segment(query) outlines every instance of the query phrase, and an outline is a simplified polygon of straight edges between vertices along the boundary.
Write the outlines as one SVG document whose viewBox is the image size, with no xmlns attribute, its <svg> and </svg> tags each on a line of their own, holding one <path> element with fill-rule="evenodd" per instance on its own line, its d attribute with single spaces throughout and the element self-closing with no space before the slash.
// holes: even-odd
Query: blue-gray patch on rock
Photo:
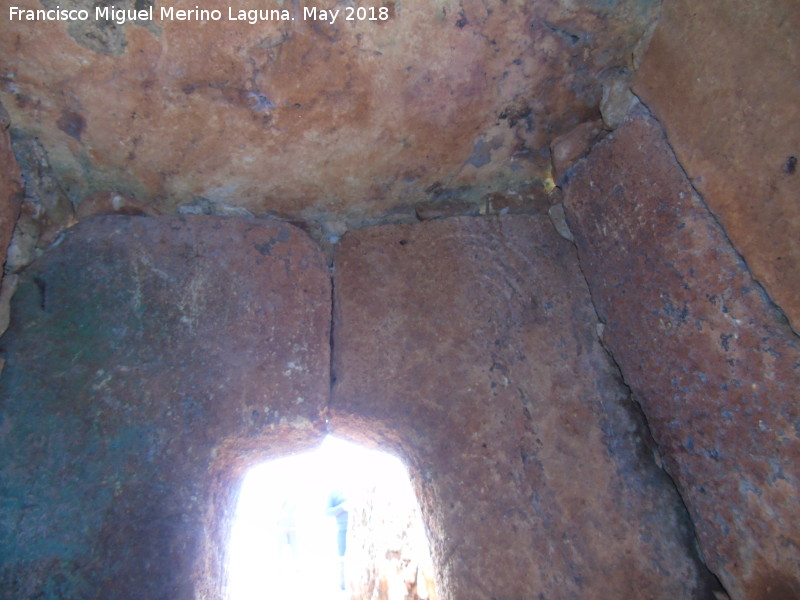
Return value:
<svg viewBox="0 0 800 600">
<path fill-rule="evenodd" d="M 155 0 L 41 0 L 42 5 L 47 9 L 86 10 L 89 14 L 89 18 L 84 21 L 72 21 L 67 27 L 67 33 L 78 44 L 97 53 L 114 56 L 119 56 L 124 54 L 127 44 L 125 29 L 128 23 L 140 26 L 145 28 L 156 36 L 160 36 L 161 28 L 153 21 L 147 21 L 131 20 L 121 25 L 113 20 L 97 19 L 95 9 L 113 8 L 114 10 L 135 11 L 147 10 L 151 8 L 155 9 Z"/>
<path fill-rule="evenodd" d="M 472 154 L 466 164 L 472 165 L 477 168 L 479 168 L 491 162 L 491 149 L 481 137 L 475 144 Z"/>
</svg>

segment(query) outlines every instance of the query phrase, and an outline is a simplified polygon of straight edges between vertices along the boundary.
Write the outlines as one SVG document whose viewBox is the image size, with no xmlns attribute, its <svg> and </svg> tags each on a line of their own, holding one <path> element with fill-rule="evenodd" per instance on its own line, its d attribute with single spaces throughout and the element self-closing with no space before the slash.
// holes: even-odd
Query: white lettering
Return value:
<svg viewBox="0 0 800 600">
<path fill-rule="evenodd" d="M 22 9 L 12 5 L 9 9 L 9 20 L 16 20 L 39 21 L 83 21 L 88 20 L 89 16 L 88 11 L 81 9 L 63 9 L 58 6 L 54 9 Z"/>
<path fill-rule="evenodd" d="M 200 9 L 198 5 L 192 9 L 176 9 L 173 7 L 166 7 L 162 6 L 160 10 L 160 16 L 161 20 L 194 21 L 218 21 L 222 19 L 222 14 L 220 10 L 215 9 L 211 10 L 205 9 Z"/>
<path fill-rule="evenodd" d="M 246 21 L 252 25 L 256 24 L 260 21 L 287 20 L 291 20 L 291 16 L 289 10 L 285 9 L 240 9 L 236 13 L 230 6 L 228 9 L 228 21 Z"/>
<path fill-rule="evenodd" d="M 329 21 L 333 24 L 341 11 L 341 9 L 331 10 L 304 7 L 303 16 L 304 20 L 314 20 Z"/>
<path fill-rule="evenodd" d="M 147 9 L 118 9 L 113 6 L 109 6 L 101 7 L 99 6 L 95 8 L 95 20 L 102 20 L 111 21 L 121 26 L 129 21 L 148 20 L 152 20 L 153 17 L 152 6 Z"/>
</svg>

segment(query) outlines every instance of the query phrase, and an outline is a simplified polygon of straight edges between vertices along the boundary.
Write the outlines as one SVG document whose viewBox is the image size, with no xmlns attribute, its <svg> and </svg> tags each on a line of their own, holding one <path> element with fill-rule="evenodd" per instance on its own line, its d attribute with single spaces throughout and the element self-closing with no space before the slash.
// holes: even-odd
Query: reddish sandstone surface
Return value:
<svg viewBox="0 0 800 600">
<path fill-rule="evenodd" d="M 289 225 L 205 217 L 171 218 L 103 217 L 89 220 L 68 231 L 63 241 L 25 271 L 13 303 L 12 324 L 1 342 L 6 365 L 0 380 L 1 448 L 4 498 L 0 567 L 0 598 L 175 598 L 220 597 L 231 515 L 243 469 L 266 457 L 318 441 L 323 435 L 328 394 L 330 282 L 318 248 L 301 232 Z"/>
<path fill-rule="evenodd" d="M 796 0 L 773 0 L 758 3 L 741 0 L 713 0 L 702 2 L 687 0 L 667 0 L 647 53 L 635 80 L 635 90 L 662 121 L 678 159 L 714 215 L 719 219 L 737 250 L 741 252 L 754 276 L 786 313 L 795 330 L 800 332 L 800 173 L 797 165 L 800 156 L 800 13 Z"/>
<path fill-rule="evenodd" d="M 666 463 L 691 514 L 703 555 L 734 600 L 789 600 L 800 597 L 800 411 L 797 394 L 800 387 L 800 341 L 750 273 L 677 164 L 657 123 L 644 115 L 629 121 L 598 145 L 576 171 L 565 191 L 567 214 L 598 314 L 605 324 L 604 339 L 643 410 Z"/>
<path fill-rule="evenodd" d="M 394 448 L 406 460 L 416 483 L 430 535 L 442 599 L 498 598 L 599 599 L 618 598 L 709 599 L 708 574 L 693 554 L 689 522 L 672 483 L 654 462 L 644 424 L 596 334 L 597 321 L 573 246 L 557 234 L 546 217 L 455 218 L 424 223 L 370 228 L 346 234 L 336 255 L 332 431 Z"/>
<path fill-rule="evenodd" d="M 549 178 L 549 141 L 580 122 L 597 118 L 603 76 L 629 64 L 633 48 L 657 10 L 656 2 L 636 0 L 607 3 L 545 1 L 488 3 L 477 0 L 442 0 L 434 2 L 374 2 L 389 11 L 388 21 L 303 21 L 303 3 L 283 1 L 270 3 L 289 12 L 297 20 L 250 23 L 227 20 L 228 1 L 207 0 L 201 8 L 223 10 L 222 22 L 168 21 L 120 26 L 92 19 L 84 23 L 0 21 L 0 97 L 11 115 L 18 138 L 37 138 L 47 152 L 56 180 L 75 205 L 95 193 L 118 193 L 166 214 L 182 206 L 190 210 L 233 205 L 259 215 L 268 213 L 311 219 L 337 213 L 356 223 L 416 202 L 454 199 L 478 205 L 488 193 L 519 195 Z M 152 3 L 121 0 L 113 5 L 120 9 Z M 20 9 L 42 8 L 37 0 L 19 0 Z M 328 0 L 314 3 L 320 10 L 342 5 Z M 196 2 L 169 2 L 175 8 L 195 8 Z M 78 0 L 72 4 L 93 10 L 94 2 Z"/>
</svg>

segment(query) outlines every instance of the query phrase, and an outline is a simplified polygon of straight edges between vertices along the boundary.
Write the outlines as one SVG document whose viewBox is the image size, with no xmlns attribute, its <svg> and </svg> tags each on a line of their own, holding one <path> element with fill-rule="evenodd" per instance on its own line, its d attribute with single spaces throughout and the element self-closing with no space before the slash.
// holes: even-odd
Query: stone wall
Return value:
<svg viewBox="0 0 800 600">
<path fill-rule="evenodd" d="M 415 480 L 431 540 L 443 599 L 516 598 L 711 598 L 712 582 L 693 552 L 691 526 L 670 480 L 654 463 L 646 427 L 597 337 L 597 321 L 573 246 L 557 234 L 547 218 L 446 219 L 414 226 L 399 225 L 372 228 L 345 235 L 336 255 L 331 426 L 335 433 L 394 448 L 406 461 Z"/>
<path fill-rule="evenodd" d="M 238 481 L 247 467 L 267 457 L 321 440 L 328 397 L 330 282 L 318 248 L 299 231 L 287 225 L 202 217 L 161 219 L 114 217 L 91 220 L 70 230 L 63 241 L 25 271 L 13 303 L 13 322 L 1 342 L 6 364 L 0 382 L 0 466 L 4 498 L 0 515 L 0 598 L 11 600 L 42 598 L 79 599 L 171 599 L 220 598 L 224 555 Z"/>
<path fill-rule="evenodd" d="M 0 21 L 0 97 L 12 117 L 0 119 L 0 253 L 5 253 L 21 203 L 19 165 L 25 178 L 25 200 L 5 269 L 12 273 L 45 254 L 20 276 L 10 329 L 0 343 L 0 473 L 3 485 L 0 519 L 0 598 L 218 598 L 224 585 L 224 549 L 237 485 L 245 468 L 258 459 L 314 444 L 327 429 L 402 453 L 411 466 L 431 539 L 443 598 L 709 598 L 723 594 L 694 552 L 695 532 L 704 559 L 734 600 L 800 598 L 798 353 L 800 257 L 797 208 L 799 15 L 794 0 L 665 0 L 654 32 L 660 1 L 442 2 L 381 2 L 393 15 L 385 24 L 262 23 L 259 27 L 186 23 L 81 25 Z M 560 192 L 547 196 L 554 181 L 564 186 L 567 224 L 551 209 L 562 236 L 574 236 L 580 256 L 539 217 L 475 218 L 363 230 L 346 235 L 335 261 L 335 334 L 330 336 L 330 258 L 293 226 L 262 220 L 163 217 L 98 219 L 64 230 L 96 213 L 270 215 L 298 222 L 330 249 L 348 228 L 376 222 L 408 222 L 466 213 L 545 213 Z M 624 117 L 634 100 L 626 83 L 638 65 L 632 88 L 661 123 L 641 112 Z M 14 274 L 0 293 L 0 308 L 17 282 Z M 37 0 L 19 0 L 22 8 L 41 8 Z"/>
<path fill-rule="evenodd" d="M 585 161 L 577 166 L 565 192 L 567 214 L 597 311 L 605 326 L 603 337 L 647 418 L 668 472 L 672 475 L 691 514 L 705 560 L 734 600 L 789 600 L 800 596 L 800 503 L 797 492 L 800 487 L 800 341 L 750 273 L 677 164 L 657 123 L 645 115 L 634 116 L 595 148 Z"/>
<path fill-rule="evenodd" d="M 438 573 L 440 599 L 537 597 L 710 599 L 716 583 L 695 555 L 691 525 L 673 486 L 654 461 L 648 430 L 597 337 L 597 321 L 571 245 L 556 234 L 547 218 L 452 219 L 420 225 L 368 229 L 346 237 L 337 258 L 334 351 L 334 399 L 328 404 L 330 280 L 317 248 L 298 231 L 284 224 L 210 218 L 104 217 L 82 223 L 24 272 L 14 303 L 14 323 L 1 341 L 7 364 L 0 383 L 2 418 L 2 470 L 5 489 L 0 570 L 3 598 L 220 598 L 224 584 L 224 553 L 237 486 L 246 467 L 256 461 L 317 442 L 325 430 L 395 449 L 408 461 L 420 499 Z"/>
<path fill-rule="evenodd" d="M 733 244 L 743 256 L 754 276 L 786 313 L 796 332 L 800 332 L 800 212 L 797 206 L 800 184 L 797 162 L 800 158 L 800 88 L 796 82 L 800 66 L 800 13 L 795 0 L 773 0 L 754 2 L 743 0 L 667 0 L 650 46 L 635 80 L 634 89 L 662 122 L 679 161 L 714 215 L 720 220 Z"/>
</svg>

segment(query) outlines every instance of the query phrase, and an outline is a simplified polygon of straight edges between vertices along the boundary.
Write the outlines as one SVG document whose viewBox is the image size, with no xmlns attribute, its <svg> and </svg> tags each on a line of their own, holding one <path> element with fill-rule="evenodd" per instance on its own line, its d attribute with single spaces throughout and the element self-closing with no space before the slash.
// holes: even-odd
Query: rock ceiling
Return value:
<svg viewBox="0 0 800 600">
<path fill-rule="evenodd" d="M 303 20 L 303 2 L 275 1 L 274 7 L 288 10 L 295 20 L 257 22 L 159 20 L 118 24 L 90 19 L 84 23 L 0 21 L 0 100 L 10 115 L 16 150 L 22 169 L 48 181 L 54 198 L 51 220 L 70 220 L 72 210 L 99 194 L 116 193 L 149 212 L 270 215 L 303 220 L 344 220 L 351 226 L 367 222 L 401 220 L 423 202 L 462 202 L 478 211 L 493 199 L 502 206 L 535 207 L 552 186 L 549 142 L 583 122 L 598 119 L 604 83 L 629 73 L 635 50 L 660 6 L 652 0 L 556 0 L 522 1 L 438 0 L 429 2 L 382 1 L 374 5 L 388 8 L 389 20 L 370 22 Z M 19 0 L 20 9 L 55 8 L 52 1 Z M 123 0 L 113 4 L 120 9 L 149 7 L 152 0 Z M 92 0 L 62 0 L 60 7 L 93 9 Z M 227 12 L 228 3 L 206 0 L 201 7 Z M 340 8 L 353 3 L 315 2 L 321 10 Z M 196 3 L 177 1 L 169 6 L 193 9 Z"/>
</svg>

